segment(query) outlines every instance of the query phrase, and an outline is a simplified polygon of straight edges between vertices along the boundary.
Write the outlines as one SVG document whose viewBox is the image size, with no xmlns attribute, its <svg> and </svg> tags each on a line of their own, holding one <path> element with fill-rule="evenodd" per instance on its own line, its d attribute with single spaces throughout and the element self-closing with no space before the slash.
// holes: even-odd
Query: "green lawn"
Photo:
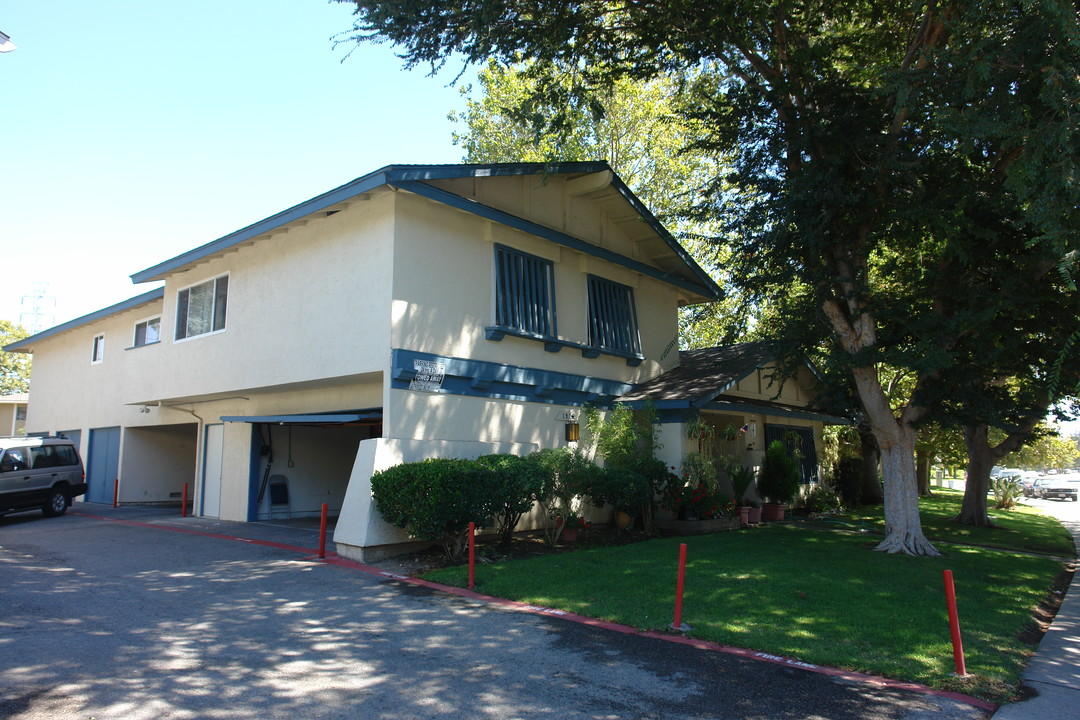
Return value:
<svg viewBox="0 0 1080 720">
<path fill-rule="evenodd" d="M 687 542 L 688 560 L 682 621 L 692 626 L 689 635 L 719 643 L 789 656 L 808 662 L 861 671 L 962 691 L 999 702 L 1010 698 L 1018 687 L 1020 670 L 1034 649 L 1017 637 L 1064 564 L 1059 559 L 979 547 L 940 544 L 943 558 L 914 558 L 873 552 L 874 536 L 787 524 L 688 538 L 671 538 L 481 565 L 476 568 L 477 589 L 486 594 L 569 611 L 645 629 L 664 629 L 672 622 L 679 543 Z M 955 678 L 942 575 L 946 568 L 954 573 L 969 678 Z M 1047 522 L 1026 512 L 1018 515 L 1007 544 L 1058 548 L 1054 533 L 1041 527 Z M 425 579 L 464 587 L 468 568 L 459 566 L 428 572 Z M 968 544 L 982 537 L 962 530 L 951 535 Z M 872 523 L 872 514 L 851 517 L 852 524 Z M 933 508 L 926 513 L 927 528 L 936 527 Z"/>
<path fill-rule="evenodd" d="M 1076 551 L 1071 535 L 1057 521 L 1026 505 L 1022 505 L 1007 511 L 991 509 L 989 513 L 1001 529 L 979 528 L 959 525 L 952 520 L 959 512 L 963 495 L 962 491 L 934 487 L 934 497 L 920 499 L 920 509 L 924 533 L 932 540 L 978 545 L 1072 557 Z M 833 519 L 821 521 L 823 526 L 863 530 L 883 535 L 884 524 L 882 506 L 878 505 L 852 511 Z M 993 496 L 987 499 L 992 508 Z"/>
</svg>

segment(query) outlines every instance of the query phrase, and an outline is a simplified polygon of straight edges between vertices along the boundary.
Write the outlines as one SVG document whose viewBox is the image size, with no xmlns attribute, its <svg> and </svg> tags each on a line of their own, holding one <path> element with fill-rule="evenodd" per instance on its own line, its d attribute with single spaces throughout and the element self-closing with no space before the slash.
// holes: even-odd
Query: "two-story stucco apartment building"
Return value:
<svg viewBox="0 0 1080 720">
<path fill-rule="evenodd" d="M 554 165 L 389 166 L 131 276 L 136 284 L 155 283 L 154 290 L 7 346 L 8 351 L 34 353 L 27 430 L 75 437 L 87 463 L 90 502 L 132 503 L 177 501 L 184 483 L 191 485 L 195 514 L 240 521 L 316 514 L 324 501 L 338 517 L 334 538 L 342 555 L 370 559 L 409 539 L 382 521 L 371 504 L 371 472 L 404 460 L 532 450 L 566 444 L 565 427 L 585 404 L 652 398 L 662 412 L 664 459 L 676 466 L 685 449 L 681 423 L 700 412 L 751 431 L 737 449 L 752 461 L 772 428 L 797 429 L 815 446 L 823 419 L 806 408 L 813 380 L 808 372 L 774 392 L 766 378 L 770 358 L 760 345 L 679 353 L 677 308 L 718 298 L 719 288 L 603 162 Z"/>
</svg>

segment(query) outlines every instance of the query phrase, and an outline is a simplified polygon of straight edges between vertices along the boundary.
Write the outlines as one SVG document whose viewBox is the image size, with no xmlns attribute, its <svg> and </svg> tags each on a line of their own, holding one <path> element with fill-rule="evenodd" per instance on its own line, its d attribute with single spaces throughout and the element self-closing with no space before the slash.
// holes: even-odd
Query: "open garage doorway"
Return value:
<svg viewBox="0 0 1080 720">
<path fill-rule="evenodd" d="M 336 518 L 342 506 L 359 444 L 363 440 L 381 436 L 382 410 L 369 410 L 350 413 L 291 415 L 243 419 L 252 423 L 252 463 L 250 520 L 284 522 L 291 524 L 318 523 L 322 504 L 327 503 L 329 517 Z"/>
<path fill-rule="evenodd" d="M 180 504 L 184 485 L 194 482 L 196 466 L 198 426 L 195 422 L 182 424 L 125 428 L 124 433 L 118 501 L 122 504 Z"/>
</svg>

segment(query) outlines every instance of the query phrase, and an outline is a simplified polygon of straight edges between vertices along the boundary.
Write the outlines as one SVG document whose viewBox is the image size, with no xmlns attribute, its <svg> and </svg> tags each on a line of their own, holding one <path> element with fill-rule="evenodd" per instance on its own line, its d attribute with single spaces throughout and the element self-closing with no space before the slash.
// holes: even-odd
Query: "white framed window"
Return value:
<svg viewBox="0 0 1080 720">
<path fill-rule="evenodd" d="M 226 325 L 227 300 L 229 276 L 223 275 L 216 278 L 182 289 L 178 291 L 175 340 L 183 340 L 223 331 Z"/>
<path fill-rule="evenodd" d="M 93 339 L 92 349 L 91 364 L 100 364 L 103 360 L 105 339 L 103 334 L 95 335 Z"/>
<path fill-rule="evenodd" d="M 139 347 L 160 342 L 160 316 L 141 321 L 135 324 L 133 342 L 133 347 Z"/>
</svg>

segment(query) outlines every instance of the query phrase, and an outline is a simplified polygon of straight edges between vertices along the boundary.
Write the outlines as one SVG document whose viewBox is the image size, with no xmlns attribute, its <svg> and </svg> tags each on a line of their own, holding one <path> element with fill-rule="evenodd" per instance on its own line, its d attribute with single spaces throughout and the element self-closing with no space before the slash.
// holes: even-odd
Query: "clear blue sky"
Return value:
<svg viewBox="0 0 1080 720">
<path fill-rule="evenodd" d="M 74 1 L 12 0 L 0 7 L 0 28 L 18 48 L 0 56 L 0 242 L 5 273 L 0 288 L 0 318 L 19 323 L 23 297 L 47 282 L 46 295 L 56 298 L 48 327 L 102 308 L 153 288 L 133 285 L 128 276 L 390 163 L 458 163 L 463 152 L 452 144 L 448 113 L 465 105 L 456 87 L 448 87 L 462 66 L 455 65 L 430 78 L 426 67 L 405 71 L 390 45 L 362 45 L 345 60 L 349 47 L 334 47 L 331 37 L 352 27 L 351 6 L 323 1 L 189 0 L 177 4 L 129 0 Z"/>
</svg>

